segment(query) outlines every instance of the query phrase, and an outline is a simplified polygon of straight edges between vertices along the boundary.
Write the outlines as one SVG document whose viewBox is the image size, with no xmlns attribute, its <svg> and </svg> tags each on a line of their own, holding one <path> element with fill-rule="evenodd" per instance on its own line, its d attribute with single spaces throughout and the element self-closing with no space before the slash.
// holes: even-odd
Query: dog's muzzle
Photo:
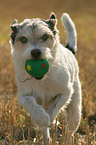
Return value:
<svg viewBox="0 0 96 145">
<path fill-rule="evenodd" d="M 39 49 L 33 49 L 31 52 L 31 56 L 36 59 L 38 59 L 41 55 L 41 50 Z"/>
</svg>

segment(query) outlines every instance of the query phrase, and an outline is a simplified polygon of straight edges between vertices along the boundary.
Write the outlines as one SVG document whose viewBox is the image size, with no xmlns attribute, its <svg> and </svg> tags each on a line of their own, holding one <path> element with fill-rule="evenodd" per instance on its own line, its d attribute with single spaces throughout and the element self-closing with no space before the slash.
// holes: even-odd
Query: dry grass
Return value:
<svg viewBox="0 0 96 145">
<path fill-rule="evenodd" d="M 25 112 L 23 108 L 18 104 L 17 89 L 16 85 L 15 74 L 13 65 L 13 61 L 10 53 L 9 38 L 10 31 L 9 26 L 12 21 L 16 18 L 20 21 L 27 17 L 31 18 L 34 17 L 48 18 L 49 13 L 52 11 L 56 13 L 59 19 L 58 28 L 60 30 L 61 42 L 65 44 L 66 39 L 65 38 L 65 34 L 62 26 L 60 21 L 60 17 L 63 12 L 67 12 L 67 13 L 71 14 L 76 25 L 77 30 L 78 34 L 78 51 L 76 55 L 79 63 L 80 69 L 80 78 L 82 85 L 82 94 L 83 98 L 82 109 L 82 119 L 80 127 L 78 131 L 73 138 L 73 145 L 96 145 L 96 49 L 96 20 L 95 15 L 96 7 L 96 1 L 94 0 L 90 2 L 89 0 L 84 0 L 79 1 L 73 0 L 71 2 L 67 1 L 60 0 L 52 0 L 46 1 L 42 0 L 42 2 L 38 1 L 24 0 L 15 1 L 11 0 L 3 0 L 0 4 L 0 19 L 1 17 L 0 26 L 0 144 L 5 145 L 25 144 L 26 145 L 40 144 L 44 144 L 44 140 L 41 132 L 35 129 L 29 116 Z M 66 145 L 67 127 L 64 123 L 62 116 L 58 118 L 60 123 L 52 126 L 50 130 L 52 138 L 51 144 L 54 145 L 60 144 L 61 145 Z"/>
</svg>

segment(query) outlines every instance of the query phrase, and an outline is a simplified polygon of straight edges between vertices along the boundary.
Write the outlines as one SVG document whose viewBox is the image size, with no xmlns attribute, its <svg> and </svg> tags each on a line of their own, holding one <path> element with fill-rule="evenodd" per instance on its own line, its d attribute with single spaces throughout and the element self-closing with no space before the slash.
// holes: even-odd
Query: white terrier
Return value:
<svg viewBox="0 0 96 145">
<path fill-rule="evenodd" d="M 20 25 L 16 19 L 11 25 L 12 32 L 11 35 L 11 39 L 10 44 L 11 42 L 12 53 L 14 61 L 18 91 L 19 102 L 30 115 L 34 124 L 40 128 L 44 129 L 46 134 L 46 138 L 49 138 L 48 128 L 54 120 L 56 116 L 61 109 L 66 107 L 67 113 L 67 122 L 69 126 L 69 138 L 78 128 L 80 123 L 81 115 L 81 86 L 78 75 L 79 71 L 78 64 L 76 59 L 74 55 L 76 51 L 77 47 L 77 36 L 74 24 L 68 14 L 64 13 L 61 19 L 65 27 L 67 34 L 67 43 L 66 47 L 62 46 L 59 39 L 58 31 L 56 27 L 57 21 L 55 14 L 52 13 L 48 20 L 43 20 L 38 18 L 34 19 L 25 19 Z M 48 73 L 41 78 L 36 78 L 32 77 L 26 72 L 25 67 L 25 61 L 28 59 L 48 59 L 50 66 Z M 68 144 L 70 144 L 69 142 L 68 140 Z"/>
</svg>

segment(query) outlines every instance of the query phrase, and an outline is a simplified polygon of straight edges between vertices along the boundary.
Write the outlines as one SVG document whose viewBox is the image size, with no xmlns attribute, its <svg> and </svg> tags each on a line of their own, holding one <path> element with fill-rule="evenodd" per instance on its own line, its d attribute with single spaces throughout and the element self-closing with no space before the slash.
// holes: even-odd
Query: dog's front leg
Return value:
<svg viewBox="0 0 96 145">
<path fill-rule="evenodd" d="M 49 127 L 50 125 L 50 117 L 49 116 L 42 107 L 43 106 L 38 105 L 34 97 L 30 96 L 21 96 L 23 97 L 19 97 L 19 102 L 24 108 L 28 113 L 30 113 L 32 119 L 34 124 L 39 127 L 44 128 L 42 127 L 46 128 L 44 127 Z"/>
<path fill-rule="evenodd" d="M 64 106 L 64 107 L 70 102 L 72 94 L 73 94 L 73 89 L 71 88 L 66 88 L 66 93 L 64 95 L 60 94 L 56 96 L 56 98 L 53 103 L 51 107 L 47 110 L 48 115 L 49 114 L 51 122 L 53 122 L 60 109 Z"/>
</svg>

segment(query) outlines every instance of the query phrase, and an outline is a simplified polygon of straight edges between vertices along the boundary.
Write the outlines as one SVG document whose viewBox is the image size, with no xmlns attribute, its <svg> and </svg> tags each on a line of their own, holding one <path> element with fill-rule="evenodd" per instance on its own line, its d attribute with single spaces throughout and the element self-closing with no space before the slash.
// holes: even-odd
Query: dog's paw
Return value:
<svg viewBox="0 0 96 145">
<path fill-rule="evenodd" d="M 41 128 L 49 127 L 50 125 L 50 117 L 49 116 L 42 107 L 39 107 L 38 110 L 35 111 L 35 113 L 34 117 L 32 113 L 31 116 L 31 117 L 33 121 L 34 125 L 35 125 Z"/>
</svg>

